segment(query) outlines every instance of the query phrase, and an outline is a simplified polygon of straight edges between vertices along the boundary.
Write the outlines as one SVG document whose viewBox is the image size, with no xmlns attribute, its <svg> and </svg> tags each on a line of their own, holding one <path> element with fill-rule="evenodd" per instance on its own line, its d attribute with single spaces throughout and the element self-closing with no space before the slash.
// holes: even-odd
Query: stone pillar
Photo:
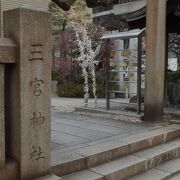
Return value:
<svg viewBox="0 0 180 180">
<path fill-rule="evenodd" d="M 166 25 L 166 4 L 167 4 L 165 0 L 147 0 L 147 14 L 146 37 L 146 54 L 147 52 L 146 59 L 146 77 L 145 100 L 145 120 L 148 121 L 155 121 L 162 120 L 163 116 L 164 91 L 164 81 L 165 59 L 165 47 Z"/>
<path fill-rule="evenodd" d="M 16 46 L 12 40 L 7 38 L 0 38 L 0 177 L 3 179 L 5 179 L 5 171 L 6 167 L 5 160 L 5 122 L 5 84 L 5 64 L 14 64 L 16 61 Z"/>
<path fill-rule="evenodd" d="M 7 125 L 6 127 L 8 140 L 6 149 L 9 156 L 17 160 L 19 164 L 19 179 L 23 180 L 28 179 L 32 179 L 49 174 L 50 170 L 50 99 L 51 89 L 50 85 L 51 75 L 51 59 L 50 36 L 51 35 L 50 28 L 50 17 L 49 13 L 17 8 L 19 9 L 10 10 L 4 13 L 4 17 L 6 20 L 4 24 L 4 35 L 15 40 L 18 46 L 18 51 L 19 55 L 17 59 L 17 64 L 13 66 L 9 67 L 6 78 L 7 84 L 8 95 L 6 99 L 6 120 Z"/>
<path fill-rule="evenodd" d="M 0 64 L 0 169 L 4 168 L 5 166 L 5 125 L 4 108 L 4 65 L 2 64 Z"/>
</svg>

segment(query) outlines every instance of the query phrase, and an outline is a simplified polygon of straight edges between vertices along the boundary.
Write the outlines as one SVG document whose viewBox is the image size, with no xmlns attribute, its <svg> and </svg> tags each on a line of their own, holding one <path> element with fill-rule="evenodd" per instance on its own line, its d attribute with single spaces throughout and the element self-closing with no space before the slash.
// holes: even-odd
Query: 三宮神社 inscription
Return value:
<svg viewBox="0 0 180 180">
<path fill-rule="evenodd" d="M 51 75 L 51 48 L 50 44 L 51 40 L 50 36 L 51 32 L 50 28 L 51 20 L 49 13 L 35 11 L 27 9 L 22 9 L 21 8 L 6 12 L 5 17 L 6 21 L 5 30 L 7 36 L 13 36 L 19 46 L 19 56 L 17 64 L 8 75 L 13 87 L 9 89 L 12 110 L 10 113 L 12 114 L 9 121 L 14 125 L 10 127 L 9 135 L 11 140 L 11 150 L 10 155 L 18 161 L 19 167 L 19 179 L 25 180 L 26 179 L 34 179 L 34 177 L 38 177 L 50 173 L 50 121 Z M 19 133 L 15 130 L 20 129 Z"/>
<path fill-rule="evenodd" d="M 34 88 L 33 92 L 34 96 L 41 96 L 42 92 L 41 86 L 44 82 L 44 81 L 40 79 L 39 80 L 36 76 L 34 80 L 30 82 L 30 85 L 33 86 L 33 90 Z"/>
<path fill-rule="evenodd" d="M 34 44 L 36 45 L 31 45 L 31 51 L 29 60 L 32 61 L 37 61 L 35 60 L 43 61 L 43 55 L 42 50 L 43 46 L 40 44 Z"/>
<path fill-rule="evenodd" d="M 37 147 L 33 145 L 32 148 L 32 152 L 30 154 L 30 158 L 33 162 L 38 161 L 42 159 L 45 159 L 45 157 L 41 147 L 39 147 L 41 146 Z"/>
<path fill-rule="evenodd" d="M 30 119 L 31 126 L 34 128 L 37 126 L 39 126 L 43 125 L 45 121 L 45 117 L 41 115 L 43 114 L 40 112 L 37 114 L 34 112 L 33 113 L 33 118 Z"/>
</svg>

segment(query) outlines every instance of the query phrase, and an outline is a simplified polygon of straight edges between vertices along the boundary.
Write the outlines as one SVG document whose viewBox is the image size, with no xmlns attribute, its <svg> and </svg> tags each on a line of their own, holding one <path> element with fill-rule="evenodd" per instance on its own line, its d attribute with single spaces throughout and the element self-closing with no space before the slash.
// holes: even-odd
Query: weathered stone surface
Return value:
<svg viewBox="0 0 180 180">
<path fill-rule="evenodd" d="M 57 89 L 58 81 L 54 81 L 56 80 L 52 81 L 51 86 L 51 90 L 53 95 L 57 95 Z"/>
<path fill-rule="evenodd" d="M 39 178 L 34 179 L 36 180 L 61 180 L 61 178 L 57 176 L 53 175 L 49 175 Z"/>
<path fill-rule="evenodd" d="M 103 180 L 103 176 L 101 176 L 101 175 L 94 172 L 87 170 L 85 170 L 78 173 L 75 173 L 62 177 L 62 180 Z"/>
<path fill-rule="evenodd" d="M 120 159 L 108 162 L 90 169 L 89 170 L 100 175 L 104 178 L 109 180 L 122 179 L 126 179 L 130 177 L 134 176 L 140 173 L 147 171 L 147 170 L 152 168 L 159 164 L 172 159 L 176 157 L 180 156 L 180 147 L 176 145 L 173 143 L 169 143 L 158 146 L 145 150 L 139 152 L 132 155 L 129 155 Z M 167 177 L 174 172 L 161 173 L 164 171 L 166 172 L 165 167 L 164 168 L 159 166 L 159 170 L 153 170 L 157 172 L 156 173 L 157 177 L 161 177 L 163 176 Z M 73 175 L 81 180 L 80 175 L 83 172 L 78 172 L 74 174 Z M 177 170 L 177 167 L 173 168 Z M 72 175 L 71 175 L 68 177 L 72 177 Z M 171 171 L 173 171 L 172 168 Z"/>
<path fill-rule="evenodd" d="M 20 179 L 30 179 L 49 174 L 50 170 L 50 112 L 51 82 L 50 84 L 51 76 L 51 62 L 50 33 L 50 17 L 48 13 L 35 11 L 26 9 L 14 9 L 16 10 L 11 10 L 4 13 L 4 17 L 6 20 L 4 26 L 4 32 L 5 36 L 13 39 L 17 43 L 19 50 L 19 57 L 15 66 L 11 67 L 7 74 L 7 91 L 8 96 L 6 99 L 7 105 L 6 109 L 7 125 L 7 135 L 8 139 L 7 144 L 7 152 L 10 156 L 18 161 L 20 171 L 19 175 Z"/>
<path fill-rule="evenodd" d="M 15 63 L 17 58 L 17 48 L 15 44 L 11 39 L 5 38 L 0 38 L 0 63 Z"/>
<path fill-rule="evenodd" d="M 166 8 L 167 2 L 163 0 L 147 0 L 146 3 L 147 3 L 146 18 L 146 77 L 145 100 L 145 121 L 159 121 L 163 119 L 164 94 L 165 65 L 165 50 L 166 24 Z"/>
<path fill-rule="evenodd" d="M 180 146 L 172 142 L 167 143 L 163 144 L 162 144 L 146 150 L 140 151 L 134 154 L 140 157 L 146 158 L 147 160 L 147 169 L 152 168 L 168 160 L 171 160 L 175 158 L 180 156 Z"/>
<path fill-rule="evenodd" d="M 54 172 L 55 173 L 60 176 L 88 168 L 94 167 L 99 165 L 103 163 L 106 163 L 122 156 L 137 152 L 137 151 L 145 149 L 150 148 L 159 144 L 163 144 L 163 148 L 165 146 L 164 143 L 168 141 L 178 137 L 178 134 L 176 134 L 180 128 L 179 126 L 175 125 L 170 125 L 170 126 L 154 129 L 139 133 L 126 135 L 126 137 L 119 136 L 115 136 L 105 139 L 100 140 L 85 147 L 81 146 L 76 148 L 71 151 L 66 152 L 68 148 L 63 153 L 62 149 L 53 152 L 52 160 L 52 164 Z M 172 142 L 168 147 L 171 149 L 170 146 L 172 145 L 172 152 L 170 149 L 170 157 L 174 157 L 173 152 L 177 152 L 179 151 L 174 151 L 173 147 L 179 147 L 178 139 Z M 159 154 L 158 157 L 162 157 Z M 166 138 L 169 136 L 170 138 Z M 152 148 L 152 152 L 154 152 L 153 150 Z M 81 162 L 81 166 L 79 165 Z"/>
<path fill-rule="evenodd" d="M 170 173 L 168 172 L 155 169 L 152 169 L 146 172 L 136 176 L 128 179 L 129 180 L 161 180 L 166 178 L 170 176 Z"/>
<path fill-rule="evenodd" d="M 145 171 L 146 163 L 146 159 L 140 157 L 132 156 L 128 156 L 123 158 L 122 158 L 105 164 L 91 169 L 92 171 L 102 175 L 106 178 L 105 179 L 111 180 L 120 179 L 124 179 L 138 173 Z"/>
<path fill-rule="evenodd" d="M 172 160 L 159 165 L 158 166 L 143 173 L 138 175 L 128 179 L 131 180 L 153 180 L 157 179 L 159 180 L 166 179 L 170 179 L 168 180 L 172 179 L 168 177 L 170 177 L 174 174 L 178 173 L 180 170 L 180 158 Z"/>
<path fill-rule="evenodd" d="M 139 133 L 125 137 L 123 137 L 122 136 L 121 141 L 125 142 L 129 144 L 129 150 L 131 153 L 140 150 L 153 146 L 166 142 L 167 142 L 176 138 L 180 136 L 180 126 L 178 125 L 171 125 L 169 126 L 160 128 L 145 132 Z"/>
<path fill-rule="evenodd" d="M 154 168 L 156 168 L 156 169 L 164 171 L 169 172 L 172 174 L 174 174 L 180 171 L 180 158 L 179 158 L 172 160 L 164 163 Z"/>
<path fill-rule="evenodd" d="M 0 169 L 0 179 L 3 180 L 17 180 L 18 178 L 18 165 L 16 161 L 9 159 L 7 159 L 6 162 L 5 167 L 2 169 Z"/>
<path fill-rule="evenodd" d="M 111 140 L 113 141 L 104 142 L 94 145 L 83 148 L 78 149 L 80 150 L 75 150 L 78 154 L 82 154 L 81 155 L 86 157 L 86 162 L 87 168 L 93 167 L 100 164 L 114 159 L 128 154 L 128 144 L 117 140 Z"/>
<path fill-rule="evenodd" d="M 180 173 L 177 174 L 167 180 L 179 180 L 180 178 Z"/>
<path fill-rule="evenodd" d="M 4 113 L 5 115 L 4 108 L 4 65 L 0 64 L 0 169 L 3 168 L 4 168 L 5 164 L 5 118 Z"/>
<path fill-rule="evenodd" d="M 58 151 L 53 151 L 52 154 L 51 159 L 52 157 L 52 172 L 57 175 L 60 176 L 62 176 L 66 174 L 75 172 L 81 170 L 85 169 L 86 167 L 86 162 L 85 157 L 82 156 L 74 153 L 72 151 L 68 151 L 64 153 L 62 153 L 57 150 Z"/>
</svg>

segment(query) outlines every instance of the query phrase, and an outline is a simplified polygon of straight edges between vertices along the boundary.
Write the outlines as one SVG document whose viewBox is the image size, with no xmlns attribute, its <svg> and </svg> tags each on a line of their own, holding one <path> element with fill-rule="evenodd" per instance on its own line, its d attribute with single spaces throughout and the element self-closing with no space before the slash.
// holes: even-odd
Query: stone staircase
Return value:
<svg viewBox="0 0 180 180">
<path fill-rule="evenodd" d="M 62 177 L 62 180 L 119 180 L 123 179 L 140 180 L 158 180 L 162 179 L 177 178 L 172 176 L 180 172 L 180 125 L 171 125 L 141 133 L 131 135 L 117 139 L 109 141 L 103 142 L 93 145 L 75 150 L 76 158 L 69 158 L 69 160 L 64 161 L 59 157 L 60 162 L 56 156 L 56 160 L 52 165 L 53 166 L 52 171 L 57 175 Z"/>
</svg>

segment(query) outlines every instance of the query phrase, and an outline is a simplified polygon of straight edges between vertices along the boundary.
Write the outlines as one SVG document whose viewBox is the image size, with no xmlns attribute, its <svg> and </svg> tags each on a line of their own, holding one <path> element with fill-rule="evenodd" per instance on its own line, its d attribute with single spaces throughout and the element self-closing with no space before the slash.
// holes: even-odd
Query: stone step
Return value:
<svg viewBox="0 0 180 180">
<path fill-rule="evenodd" d="M 62 177 L 62 180 L 101 180 L 105 179 L 112 180 L 117 180 L 126 179 L 133 176 L 146 171 L 160 164 L 169 160 L 171 160 L 180 156 L 180 141 L 179 139 L 171 142 L 167 142 L 167 143 L 155 146 L 145 150 L 140 151 L 131 155 L 127 155 L 127 156 L 99 165 L 93 168 L 79 172 L 74 173 Z"/>
<path fill-rule="evenodd" d="M 176 175 L 175 175 L 172 177 L 167 180 L 180 180 L 180 173 Z"/>
<path fill-rule="evenodd" d="M 80 114 L 83 115 L 95 117 L 111 118 L 113 119 L 125 121 L 130 122 L 140 122 L 144 119 L 144 115 L 142 113 L 139 115 L 138 116 L 136 112 L 128 112 L 113 110 L 109 110 L 107 111 L 100 108 L 96 109 L 92 108 L 76 107 L 75 110 L 75 112 Z M 135 109 L 134 107 L 135 111 L 137 111 L 136 108 Z"/>
<path fill-rule="evenodd" d="M 169 123 L 172 124 L 176 124 L 180 125 L 180 117 L 179 120 L 169 120 Z"/>
<path fill-rule="evenodd" d="M 143 173 L 130 178 L 128 180 L 159 180 L 164 180 L 166 179 L 171 180 L 175 179 L 180 180 L 180 174 L 176 174 L 180 172 L 180 158 L 178 158 L 164 163 L 149 170 Z"/>
<path fill-rule="evenodd" d="M 49 175 L 47 175 L 39 178 L 33 179 L 36 180 L 61 180 L 61 178 L 55 175 L 51 174 Z"/>
<path fill-rule="evenodd" d="M 128 155 L 143 149 L 149 148 L 159 144 L 165 143 L 178 137 L 180 137 L 180 125 L 171 125 L 169 126 L 153 130 L 146 132 L 130 135 L 125 137 L 121 137 L 116 139 L 103 142 L 97 144 L 82 148 L 72 151 L 64 153 L 54 152 L 52 154 L 52 169 L 54 174 L 61 176 L 68 174 L 85 169 L 91 168 L 96 166 L 116 159 L 125 155 Z"/>
</svg>

